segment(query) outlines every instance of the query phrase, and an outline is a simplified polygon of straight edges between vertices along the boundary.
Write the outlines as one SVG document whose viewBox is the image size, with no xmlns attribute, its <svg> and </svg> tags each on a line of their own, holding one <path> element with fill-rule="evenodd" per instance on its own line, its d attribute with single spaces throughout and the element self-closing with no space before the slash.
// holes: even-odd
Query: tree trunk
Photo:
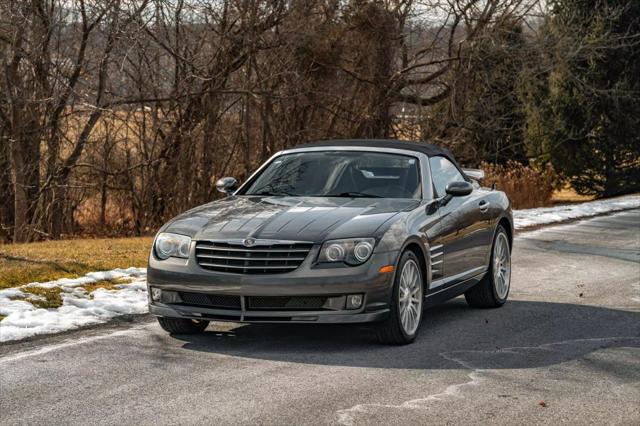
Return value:
<svg viewBox="0 0 640 426">
<path fill-rule="evenodd" d="M 273 139 L 271 135 L 271 130 L 270 125 L 272 105 L 271 104 L 271 100 L 268 96 L 263 99 L 262 118 L 262 137 L 261 162 L 266 161 L 273 152 Z"/>
<path fill-rule="evenodd" d="M 107 180 L 108 176 L 106 173 L 102 173 L 101 187 L 100 206 L 100 226 L 102 230 L 106 230 L 106 217 L 107 199 L 108 195 L 107 190 Z"/>
<path fill-rule="evenodd" d="M 244 107 L 242 116 L 243 122 L 242 132 L 243 148 L 244 175 L 244 179 L 248 178 L 251 172 L 251 114 L 250 109 L 251 101 L 251 97 L 248 93 L 244 95 Z M 249 67 L 247 67 L 247 85 L 246 90 L 249 90 Z"/>
<path fill-rule="evenodd" d="M 8 139 L 0 134 L 0 242 L 5 242 L 11 239 L 14 222 L 14 195 L 13 186 L 11 181 L 10 164 L 10 153 Z"/>
<path fill-rule="evenodd" d="M 11 163 L 14 198 L 14 229 L 13 242 L 27 242 L 31 240 L 34 234 L 32 223 L 34 210 L 36 206 L 39 189 L 39 168 L 40 152 L 39 141 L 37 138 L 25 137 L 11 143 Z"/>
<path fill-rule="evenodd" d="M 64 201 L 66 198 L 66 193 L 65 188 L 56 188 L 53 192 L 53 198 L 51 202 L 51 215 L 50 234 L 51 238 L 55 239 L 59 239 L 61 237 L 63 224 L 64 212 Z"/>
</svg>

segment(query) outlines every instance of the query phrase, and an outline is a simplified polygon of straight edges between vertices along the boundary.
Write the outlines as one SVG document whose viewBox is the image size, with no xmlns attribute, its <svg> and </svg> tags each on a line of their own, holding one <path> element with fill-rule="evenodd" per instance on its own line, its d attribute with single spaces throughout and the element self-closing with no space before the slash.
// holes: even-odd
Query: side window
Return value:
<svg viewBox="0 0 640 426">
<path fill-rule="evenodd" d="M 432 178 L 437 198 L 445 195 L 445 189 L 448 183 L 458 181 L 464 181 L 465 179 L 454 164 L 444 157 L 435 156 L 429 158 Z"/>
</svg>

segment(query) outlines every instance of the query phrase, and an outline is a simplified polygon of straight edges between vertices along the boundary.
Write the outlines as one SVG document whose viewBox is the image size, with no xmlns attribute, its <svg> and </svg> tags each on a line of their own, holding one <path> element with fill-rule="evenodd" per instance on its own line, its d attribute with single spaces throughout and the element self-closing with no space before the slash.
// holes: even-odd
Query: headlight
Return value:
<svg viewBox="0 0 640 426">
<path fill-rule="evenodd" d="M 364 263 L 371 255 L 373 251 L 375 243 L 375 238 L 360 238 L 356 239 L 333 240 L 325 242 L 321 248 L 318 260 L 321 263 L 326 263 L 343 262 L 350 265 L 358 265 Z"/>
<path fill-rule="evenodd" d="M 168 259 L 169 257 L 188 258 L 189 256 L 189 249 L 191 241 L 191 238 L 183 235 L 168 233 L 160 233 L 157 237 L 155 243 L 155 252 L 157 257 L 162 260 Z"/>
</svg>

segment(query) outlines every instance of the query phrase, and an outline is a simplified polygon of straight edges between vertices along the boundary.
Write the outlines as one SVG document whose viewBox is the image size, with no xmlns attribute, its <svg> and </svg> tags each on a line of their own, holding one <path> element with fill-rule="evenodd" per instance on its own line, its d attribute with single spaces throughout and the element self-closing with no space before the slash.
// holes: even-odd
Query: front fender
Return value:
<svg viewBox="0 0 640 426">
<path fill-rule="evenodd" d="M 406 220 L 402 220 L 393 224 L 383 235 L 376 250 L 396 253 L 394 263 L 397 269 L 402 253 L 407 249 L 411 249 L 415 252 L 421 262 L 425 283 L 425 288 L 427 288 L 431 278 L 431 273 L 429 253 L 430 253 L 428 239 L 416 232 L 410 232 L 409 228 Z"/>
</svg>

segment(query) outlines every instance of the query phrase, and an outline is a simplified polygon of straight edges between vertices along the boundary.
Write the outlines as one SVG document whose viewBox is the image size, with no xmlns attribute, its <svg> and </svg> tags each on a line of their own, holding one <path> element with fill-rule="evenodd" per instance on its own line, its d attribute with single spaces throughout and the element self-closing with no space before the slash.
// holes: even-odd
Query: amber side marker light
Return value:
<svg viewBox="0 0 640 426">
<path fill-rule="evenodd" d="M 394 271 L 395 267 L 392 265 L 386 265 L 388 266 L 384 266 L 379 269 L 379 273 L 389 273 Z"/>
</svg>

